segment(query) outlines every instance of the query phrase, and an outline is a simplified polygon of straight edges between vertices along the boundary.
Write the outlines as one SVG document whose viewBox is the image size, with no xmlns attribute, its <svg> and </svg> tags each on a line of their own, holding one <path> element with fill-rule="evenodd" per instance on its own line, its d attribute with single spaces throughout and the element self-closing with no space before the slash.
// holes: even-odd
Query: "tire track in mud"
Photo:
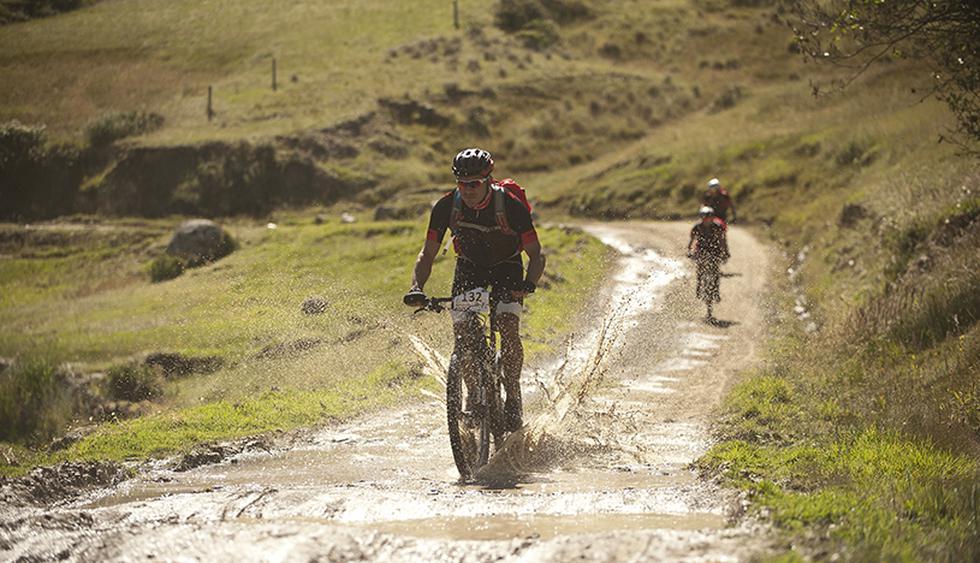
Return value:
<svg viewBox="0 0 980 563">
<path fill-rule="evenodd" d="M 702 324 L 703 307 L 694 300 L 688 265 L 681 258 L 689 226 L 675 223 L 591 225 L 588 230 L 619 250 L 622 256 L 597 311 L 610 311 L 602 323 L 573 338 L 561 360 L 525 373 L 529 424 L 511 439 L 484 474 L 511 486 L 459 485 L 446 438 L 443 404 L 433 401 L 316 431 L 288 448 L 243 452 L 221 463 L 178 473 L 163 467 L 63 506 L 8 509 L 0 519 L 0 559 L 30 557 L 88 560 L 176 559 L 309 560 L 554 560 L 740 560 L 767 548 L 765 537 L 747 523 L 727 524 L 734 500 L 708 483 L 699 481 L 687 466 L 711 444 L 707 425 L 733 373 L 753 361 L 753 345 L 763 337 L 761 306 L 768 261 L 766 249 L 738 228 L 730 233 L 733 257 L 722 282 L 723 301 L 716 309 L 724 327 Z"/>
</svg>

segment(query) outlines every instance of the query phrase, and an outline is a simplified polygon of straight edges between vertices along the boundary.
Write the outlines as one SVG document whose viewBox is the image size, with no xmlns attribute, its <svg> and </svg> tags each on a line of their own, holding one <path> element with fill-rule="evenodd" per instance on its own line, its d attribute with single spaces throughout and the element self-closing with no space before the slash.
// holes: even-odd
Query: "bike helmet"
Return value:
<svg viewBox="0 0 980 563">
<path fill-rule="evenodd" d="M 469 148 L 461 151 L 454 157 L 452 167 L 453 173 L 457 179 L 466 178 L 485 177 L 491 173 L 494 167 L 494 162 L 492 156 L 488 151 L 478 148 Z"/>
<path fill-rule="evenodd" d="M 708 184 L 707 184 L 709 189 L 714 188 L 720 188 L 720 180 L 717 178 L 713 178 L 709 180 Z"/>
<path fill-rule="evenodd" d="M 699 216 L 702 217 L 711 216 L 715 214 L 715 210 L 711 207 L 707 206 L 704 206 L 699 209 Z"/>
</svg>

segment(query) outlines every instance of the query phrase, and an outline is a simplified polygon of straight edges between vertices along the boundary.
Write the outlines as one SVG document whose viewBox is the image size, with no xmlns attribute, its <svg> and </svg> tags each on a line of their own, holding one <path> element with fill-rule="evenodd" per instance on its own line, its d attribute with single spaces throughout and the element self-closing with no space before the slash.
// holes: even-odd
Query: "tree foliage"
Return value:
<svg viewBox="0 0 980 563">
<path fill-rule="evenodd" d="M 980 3 L 976 0 L 795 0 L 790 3 L 794 15 L 790 20 L 805 56 L 855 69 L 849 79 L 840 82 L 838 86 L 843 87 L 877 61 L 887 58 L 900 58 L 920 60 L 928 64 L 933 78 L 933 93 L 948 105 L 956 117 L 956 136 L 963 141 L 974 143 L 980 141 Z"/>
</svg>

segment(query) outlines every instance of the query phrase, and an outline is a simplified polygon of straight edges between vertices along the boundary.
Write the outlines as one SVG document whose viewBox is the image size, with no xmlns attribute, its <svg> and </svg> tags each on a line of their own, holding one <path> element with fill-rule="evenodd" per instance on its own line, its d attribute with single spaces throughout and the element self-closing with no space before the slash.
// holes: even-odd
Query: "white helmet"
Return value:
<svg viewBox="0 0 980 563">
<path fill-rule="evenodd" d="M 711 188 L 720 187 L 720 180 L 717 178 L 713 178 L 709 180 L 708 184 L 707 184 L 709 189 Z"/>
<path fill-rule="evenodd" d="M 704 206 L 699 209 L 699 216 L 703 217 L 713 215 L 715 214 L 715 210 L 712 207 L 708 206 Z"/>
</svg>

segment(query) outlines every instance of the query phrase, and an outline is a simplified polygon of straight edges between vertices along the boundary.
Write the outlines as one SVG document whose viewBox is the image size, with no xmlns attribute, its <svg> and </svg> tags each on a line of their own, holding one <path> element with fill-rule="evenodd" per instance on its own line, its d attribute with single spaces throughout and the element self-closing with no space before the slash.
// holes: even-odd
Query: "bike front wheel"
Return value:
<svg viewBox="0 0 980 563">
<path fill-rule="evenodd" d="M 718 261 L 711 259 L 703 259 L 697 263 L 697 287 L 696 291 L 698 299 L 705 302 L 709 306 L 720 301 L 720 270 Z"/>
<path fill-rule="evenodd" d="M 472 424 L 468 417 L 464 415 L 463 407 L 464 401 L 464 386 L 462 374 L 457 362 L 452 362 L 447 377 L 446 398 L 448 433 L 455 464 L 461 476 L 464 480 L 472 478 L 474 472 L 478 454 L 477 447 L 479 437 L 474 435 Z"/>
<path fill-rule="evenodd" d="M 484 405 L 485 411 L 479 420 L 479 447 L 478 468 L 488 463 L 493 443 L 499 447 L 503 439 L 503 429 L 504 425 L 500 387 L 502 376 L 502 359 L 498 349 L 493 360 L 492 371 L 485 373 L 481 383 L 481 404 Z"/>
</svg>

